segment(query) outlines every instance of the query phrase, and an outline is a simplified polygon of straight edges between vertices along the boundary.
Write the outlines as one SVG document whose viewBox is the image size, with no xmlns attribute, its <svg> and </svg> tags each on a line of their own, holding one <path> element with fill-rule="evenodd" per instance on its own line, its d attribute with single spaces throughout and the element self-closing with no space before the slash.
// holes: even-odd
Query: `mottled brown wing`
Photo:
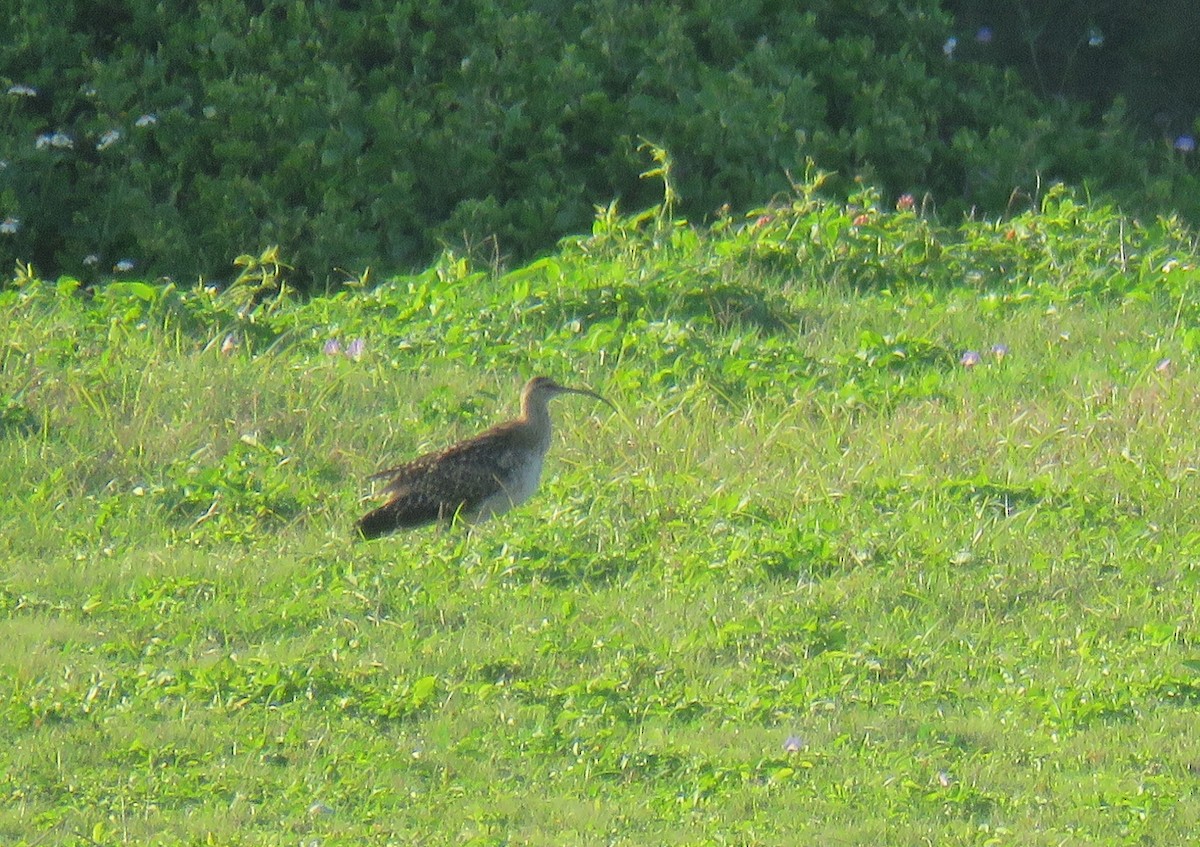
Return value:
<svg viewBox="0 0 1200 847">
<path fill-rule="evenodd" d="M 391 476 L 385 489 L 391 496 L 387 502 L 358 521 L 359 530 L 365 537 L 372 538 L 400 529 L 417 527 L 437 521 L 450 520 L 460 513 L 469 517 L 485 499 L 503 488 L 502 483 L 514 470 L 515 458 L 511 451 L 505 450 L 497 438 L 487 434 L 450 448 L 440 453 L 424 456 L 408 464 L 374 475 L 378 477 Z"/>
</svg>

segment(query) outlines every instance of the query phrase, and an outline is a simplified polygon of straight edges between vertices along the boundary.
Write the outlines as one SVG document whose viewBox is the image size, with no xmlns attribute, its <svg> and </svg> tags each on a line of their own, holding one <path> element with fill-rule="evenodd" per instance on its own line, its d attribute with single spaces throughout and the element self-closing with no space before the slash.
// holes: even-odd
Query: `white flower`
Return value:
<svg viewBox="0 0 1200 847">
<path fill-rule="evenodd" d="M 207 119 L 212 119 L 216 117 L 217 113 L 217 109 L 210 105 L 204 107 L 202 111 L 203 116 Z"/>
<path fill-rule="evenodd" d="M 154 113 L 148 113 L 140 116 L 135 122 L 135 127 L 142 128 L 153 126 L 158 122 L 158 116 Z"/>
<path fill-rule="evenodd" d="M 97 254 L 89 254 L 82 259 L 84 266 L 93 266 L 99 264 L 100 258 Z"/>
<path fill-rule="evenodd" d="M 1087 32 L 1089 47 L 1098 48 L 1104 45 L 1105 38 L 1101 30 L 1097 27 L 1091 27 Z"/>
<path fill-rule="evenodd" d="M 7 93 L 12 96 L 31 97 L 36 97 L 38 93 L 36 89 L 30 86 L 22 84 L 13 84 L 7 89 Z"/>
<path fill-rule="evenodd" d="M 0 234 L 10 235 L 11 234 L 15 234 L 20 228 L 21 223 L 19 219 L 11 216 L 5 218 L 0 224 Z"/>
<path fill-rule="evenodd" d="M 103 151 L 117 142 L 122 135 L 119 129 L 111 129 L 102 134 L 96 146 L 96 151 Z"/>
<path fill-rule="evenodd" d="M 7 160 L 0 159 L 0 170 L 4 170 L 8 168 L 9 164 Z"/>
<path fill-rule="evenodd" d="M 957 38 L 952 36 L 947 38 L 943 45 L 943 52 L 948 58 L 952 58 L 957 46 Z"/>
<path fill-rule="evenodd" d="M 127 272 L 132 270 L 135 266 L 135 262 L 131 259 L 120 259 L 113 267 L 114 272 Z"/>
<path fill-rule="evenodd" d="M 71 149 L 74 145 L 73 139 L 63 131 L 58 131 L 52 134 L 46 133 L 38 135 L 35 140 L 35 145 L 36 149 L 43 149 L 47 147 L 51 147 L 61 149 Z"/>
</svg>

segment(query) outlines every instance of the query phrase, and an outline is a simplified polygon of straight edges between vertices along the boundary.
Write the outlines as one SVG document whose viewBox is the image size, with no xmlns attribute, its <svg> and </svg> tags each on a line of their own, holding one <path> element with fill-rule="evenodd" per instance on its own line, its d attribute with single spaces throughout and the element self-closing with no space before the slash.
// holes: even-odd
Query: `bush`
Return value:
<svg viewBox="0 0 1200 847">
<path fill-rule="evenodd" d="M 1094 183 L 1140 203 L 1195 205 L 1194 177 L 1170 152 L 1143 157 L 1117 111 L 1097 129 L 1071 106 L 1040 107 L 1015 76 L 984 65 L 948 60 L 942 49 L 953 24 L 935 0 L 773 2 L 668 4 L 607 0 L 584 4 L 473 0 L 434 4 L 379 0 L 186 4 L 175 0 L 135 0 L 115 8 L 80 0 L 59 10 L 0 0 L 12 30 L 0 48 L 3 136 L 0 140 L 0 262 L 31 261 L 44 273 L 69 273 L 90 282 L 123 272 L 225 278 L 235 255 L 279 243 L 301 287 L 323 286 L 372 264 L 392 271 L 423 264 L 443 246 L 524 258 L 588 227 L 595 205 L 619 197 L 626 207 L 648 206 L 657 187 L 637 180 L 648 161 L 637 150 L 645 138 L 672 151 L 683 213 L 701 218 L 726 205 L 743 209 L 788 188 L 790 176 L 810 158 L 841 175 L 829 185 L 844 194 L 849 179 L 861 174 L 891 196 L 906 190 L 931 197 L 942 212 L 1005 210 L 1016 187 L 1033 194 L 1040 175 Z"/>
</svg>

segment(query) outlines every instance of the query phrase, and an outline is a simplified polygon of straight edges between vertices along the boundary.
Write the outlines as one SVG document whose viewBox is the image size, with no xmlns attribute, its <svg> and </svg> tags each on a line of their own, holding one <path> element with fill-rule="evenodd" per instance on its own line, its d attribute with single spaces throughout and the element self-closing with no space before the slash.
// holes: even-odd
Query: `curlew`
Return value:
<svg viewBox="0 0 1200 847">
<path fill-rule="evenodd" d="M 535 377 L 526 384 L 521 394 L 521 415 L 514 420 L 499 424 L 470 439 L 373 475 L 372 479 L 389 479 L 385 490 L 391 498 L 357 522 L 358 531 L 368 540 L 397 530 L 417 527 L 436 522 L 448 523 L 459 519 L 474 524 L 505 512 L 529 499 L 538 486 L 545 456 L 551 441 L 550 400 L 562 394 L 578 394 L 593 397 L 616 409 L 607 399 L 590 390 L 565 387 L 546 377 Z"/>
</svg>

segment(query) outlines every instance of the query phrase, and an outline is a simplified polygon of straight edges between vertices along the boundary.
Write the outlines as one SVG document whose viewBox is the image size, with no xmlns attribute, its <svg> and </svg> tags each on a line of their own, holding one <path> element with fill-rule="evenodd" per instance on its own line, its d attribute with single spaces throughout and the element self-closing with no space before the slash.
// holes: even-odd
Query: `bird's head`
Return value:
<svg viewBox="0 0 1200 847">
<path fill-rule="evenodd" d="M 550 400 L 562 394 L 577 394 L 591 397 L 601 401 L 616 411 L 616 407 L 604 397 L 592 391 L 586 389 L 565 387 L 548 377 L 540 376 L 532 379 L 526 384 L 522 392 L 521 404 L 523 412 L 527 414 L 534 409 L 545 408 Z"/>
</svg>

